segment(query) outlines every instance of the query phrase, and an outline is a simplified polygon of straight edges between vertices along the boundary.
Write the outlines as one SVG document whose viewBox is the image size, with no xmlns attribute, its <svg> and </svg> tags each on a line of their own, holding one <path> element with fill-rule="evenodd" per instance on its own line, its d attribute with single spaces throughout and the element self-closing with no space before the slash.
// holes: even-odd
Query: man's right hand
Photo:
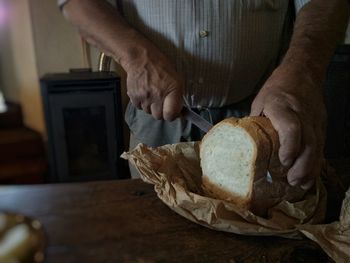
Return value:
<svg viewBox="0 0 350 263">
<path fill-rule="evenodd" d="M 63 12 L 65 16 L 79 31 L 88 42 L 96 46 L 107 55 L 113 57 L 114 60 L 122 66 L 127 73 L 127 84 L 128 94 L 132 103 L 138 108 L 142 109 L 157 119 L 164 119 L 170 121 L 176 118 L 179 114 L 182 108 L 182 98 L 184 85 L 182 79 L 176 71 L 174 67 L 155 45 L 137 31 L 132 28 L 116 10 L 107 1 L 85 0 L 70 0 L 63 8 Z"/>
<path fill-rule="evenodd" d="M 127 93 L 133 105 L 138 108 L 152 115 L 155 119 L 171 121 L 178 117 L 183 105 L 182 98 L 184 85 L 181 77 L 176 71 L 174 67 L 163 54 L 159 52 L 152 47 L 149 49 L 139 52 L 137 58 L 128 63 L 127 61 L 124 66 L 123 66 L 127 73 Z"/>
</svg>

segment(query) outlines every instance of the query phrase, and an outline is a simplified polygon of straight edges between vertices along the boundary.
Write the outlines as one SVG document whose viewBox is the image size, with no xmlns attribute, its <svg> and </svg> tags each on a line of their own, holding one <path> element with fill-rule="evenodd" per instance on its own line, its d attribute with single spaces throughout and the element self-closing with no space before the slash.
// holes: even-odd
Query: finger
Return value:
<svg viewBox="0 0 350 263">
<path fill-rule="evenodd" d="M 303 139 L 304 147 L 302 152 L 293 165 L 289 170 L 287 176 L 288 182 L 293 186 L 301 184 L 305 184 L 309 185 L 309 181 L 315 178 L 319 172 L 317 152 L 316 143 L 316 138 L 314 133 L 314 129 L 308 125 L 304 125 L 303 134 Z"/>
<path fill-rule="evenodd" d="M 137 108 L 137 109 L 141 109 L 141 101 L 136 97 L 132 95 L 132 92 L 128 91 L 127 90 L 127 94 L 133 106 Z"/>
<path fill-rule="evenodd" d="M 151 114 L 151 105 L 149 104 L 150 103 L 145 101 L 141 103 L 142 110 L 147 113 L 150 114 Z"/>
<path fill-rule="evenodd" d="M 301 145 L 301 127 L 299 119 L 295 112 L 289 109 L 284 106 L 275 106 L 272 108 L 271 106 L 267 106 L 267 108 L 265 108 L 263 113 L 270 119 L 273 126 L 278 134 L 280 143 L 279 156 L 281 163 L 286 167 L 290 167 L 299 154 Z"/>
<path fill-rule="evenodd" d="M 263 104 L 261 100 L 260 101 L 259 97 L 256 97 L 253 102 L 251 108 L 250 116 L 260 116 L 263 110 Z"/>
<path fill-rule="evenodd" d="M 137 108 L 137 109 L 142 110 L 141 103 L 139 100 L 136 100 L 132 98 L 130 98 L 131 103 Z"/>
<path fill-rule="evenodd" d="M 158 120 L 161 120 L 163 116 L 163 103 L 159 102 L 157 103 L 155 103 L 151 104 L 151 113 L 154 118 Z"/>
<path fill-rule="evenodd" d="M 316 142 L 316 153 L 314 169 L 312 173 L 311 174 L 312 179 L 305 178 L 300 186 L 302 189 L 307 190 L 311 188 L 314 185 L 316 177 L 320 176 L 322 167 L 323 157 L 324 136 L 325 134 L 324 127 L 324 123 L 320 123 L 319 127 L 315 128 Z"/>
<path fill-rule="evenodd" d="M 315 179 L 312 179 L 308 181 L 307 182 L 302 184 L 300 187 L 304 190 L 308 190 L 314 185 L 315 181 Z"/>
<path fill-rule="evenodd" d="M 163 105 L 163 118 L 168 121 L 172 121 L 177 117 L 178 117 L 180 113 L 183 106 L 182 99 L 182 94 L 181 90 L 177 89 L 176 90 L 170 93 L 165 97 Z"/>
</svg>

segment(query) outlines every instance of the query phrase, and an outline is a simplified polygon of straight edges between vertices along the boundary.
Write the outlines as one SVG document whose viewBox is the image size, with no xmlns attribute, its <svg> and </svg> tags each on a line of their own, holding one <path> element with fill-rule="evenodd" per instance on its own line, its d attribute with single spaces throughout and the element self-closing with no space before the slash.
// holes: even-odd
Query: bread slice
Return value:
<svg viewBox="0 0 350 263">
<path fill-rule="evenodd" d="M 259 215 L 265 215 L 268 208 L 285 198 L 290 187 L 287 182 L 286 177 L 286 171 L 280 163 L 278 156 L 278 151 L 279 145 L 277 132 L 273 128 L 270 121 L 264 117 L 247 117 L 242 119 L 230 118 L 223 121 L 214 126 L 204 137 L 200 145 L 200 160 L 203 174 L 202 179 L 203 188 L 208 195 L 220 199 L 229 201 L 235 204 L 242 209 L 249 209 Z M 274 179 L 274 183 L 270 184 L 266 179 L 268 170 Z M 297 195 L 299 198 L 301 194 L 299 190 Z M 295 194 L 290 197 L 295 200 Z M 261 183 L 256 184 L 257 180 Z"/>
</svg>

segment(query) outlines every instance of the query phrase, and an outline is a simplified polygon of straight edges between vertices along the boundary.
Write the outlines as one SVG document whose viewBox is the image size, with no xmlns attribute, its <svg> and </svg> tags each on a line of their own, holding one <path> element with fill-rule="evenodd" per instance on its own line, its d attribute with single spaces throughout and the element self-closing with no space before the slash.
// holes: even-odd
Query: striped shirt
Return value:
<svg viewBox="0 0 350 263">
<path fill-rule="evenodd" d="M 178 72 L 185 78 L 185 96 L 191 107 L 220 107 L 240 101 L 257 91 L 278 64 L 288 43 L 293 21 L 291 17 L 293 2 L 296 12 L 309 0 L 296 0 L 292 1 L 284 0 L 147 0 L 120 0 L 125 19 L 136 29 L 155 44 L 173 62 Z"/>
</svg>

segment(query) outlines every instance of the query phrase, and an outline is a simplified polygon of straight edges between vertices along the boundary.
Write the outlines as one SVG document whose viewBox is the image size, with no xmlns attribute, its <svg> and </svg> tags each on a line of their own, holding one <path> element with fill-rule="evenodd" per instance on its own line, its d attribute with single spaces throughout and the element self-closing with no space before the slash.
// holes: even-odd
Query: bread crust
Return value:
<svg viewBox="0 0 350 263">
<path fill-rule="evenodd" d="M 254 151 L 252 161 L 254 165 L 250 173 L 250 191 L 245 197 L 239 196 L 213 183 L 207 175 L 203 174 L 202 179 L 203 189 L 209 196 L 231 202 L 240 208 L 250 210 L 254 213 L 261 216 L 265 216 L 268 209 L 269 208 L 282 200 L 286 195 L 287 189 L 290 193 L 290 187 L 286 179 L 286 171 L 279 161 L 278 155 L 279 145 L 278 134 L 274 129 L 269 119 L 265 117 L 246 117 L 241 119 L 231 118 L 226 119 L 215 125 L 204 137 L 202 141 L 203 142 L 214 132 L 216 128 L 227 124 L 244 129 L 254 143 Z M 272 176 L 276 184 L 269 184 L 266 179 L 267 170 Z M 296 196 L 304 194 L 298 190 Z M 200 146 L 200 154 L 202 151 L 202 144 Z M 255 184 L 257 181 L 260 183 Z"/>
<path fill-rule="evenodd" d="M 202 141 L 203 142 L 216 130 L 214 129 L 223 125 L 231 125 L 234 127 L 238 127 L 246 131 L 252 141 L 254 145 L 254 149 L 252 161 L 254 165 L 253 164 L 252 168 L 250 172 L 250 177 L 249 188 L 250 190 L 246 197 L 242 197 L 235 194 L 227 191 L 221 187 L 214 184 L 207 175 L 203 174 L 202 181 L 203 187 L 207 194 L 213 197 L 229 201 L 235 203 L 239 207 L 243 209 L 252 209 L 253 191 L 253 187 L 254 181 L 266 176 L 266 172 L 268 165 L 272 148 L 271 143 L 266 133 L 262 130 L 260 126 L 253 122 L 248 118 L 239 119 L 233 118 L 228 118 L 219 123 L 212 128 L 204 137 Z"/>
<path fill-rule="evenodd" d="M 269 164 L 268 170 L 273 178 L 281 177 L 285 177 L 287 173 L 287 169 L 281 164 L 279 157 L 279 150 L 280 146 L 279 139 L 277 131 L 273 128 L 271 121 L 268 118 L 264 117 L 249 117 L 251 120 L 253 122 L 260 126 L 263 131 L 266 132 L 272 146 L 272 149 Z"/>
</svg>

